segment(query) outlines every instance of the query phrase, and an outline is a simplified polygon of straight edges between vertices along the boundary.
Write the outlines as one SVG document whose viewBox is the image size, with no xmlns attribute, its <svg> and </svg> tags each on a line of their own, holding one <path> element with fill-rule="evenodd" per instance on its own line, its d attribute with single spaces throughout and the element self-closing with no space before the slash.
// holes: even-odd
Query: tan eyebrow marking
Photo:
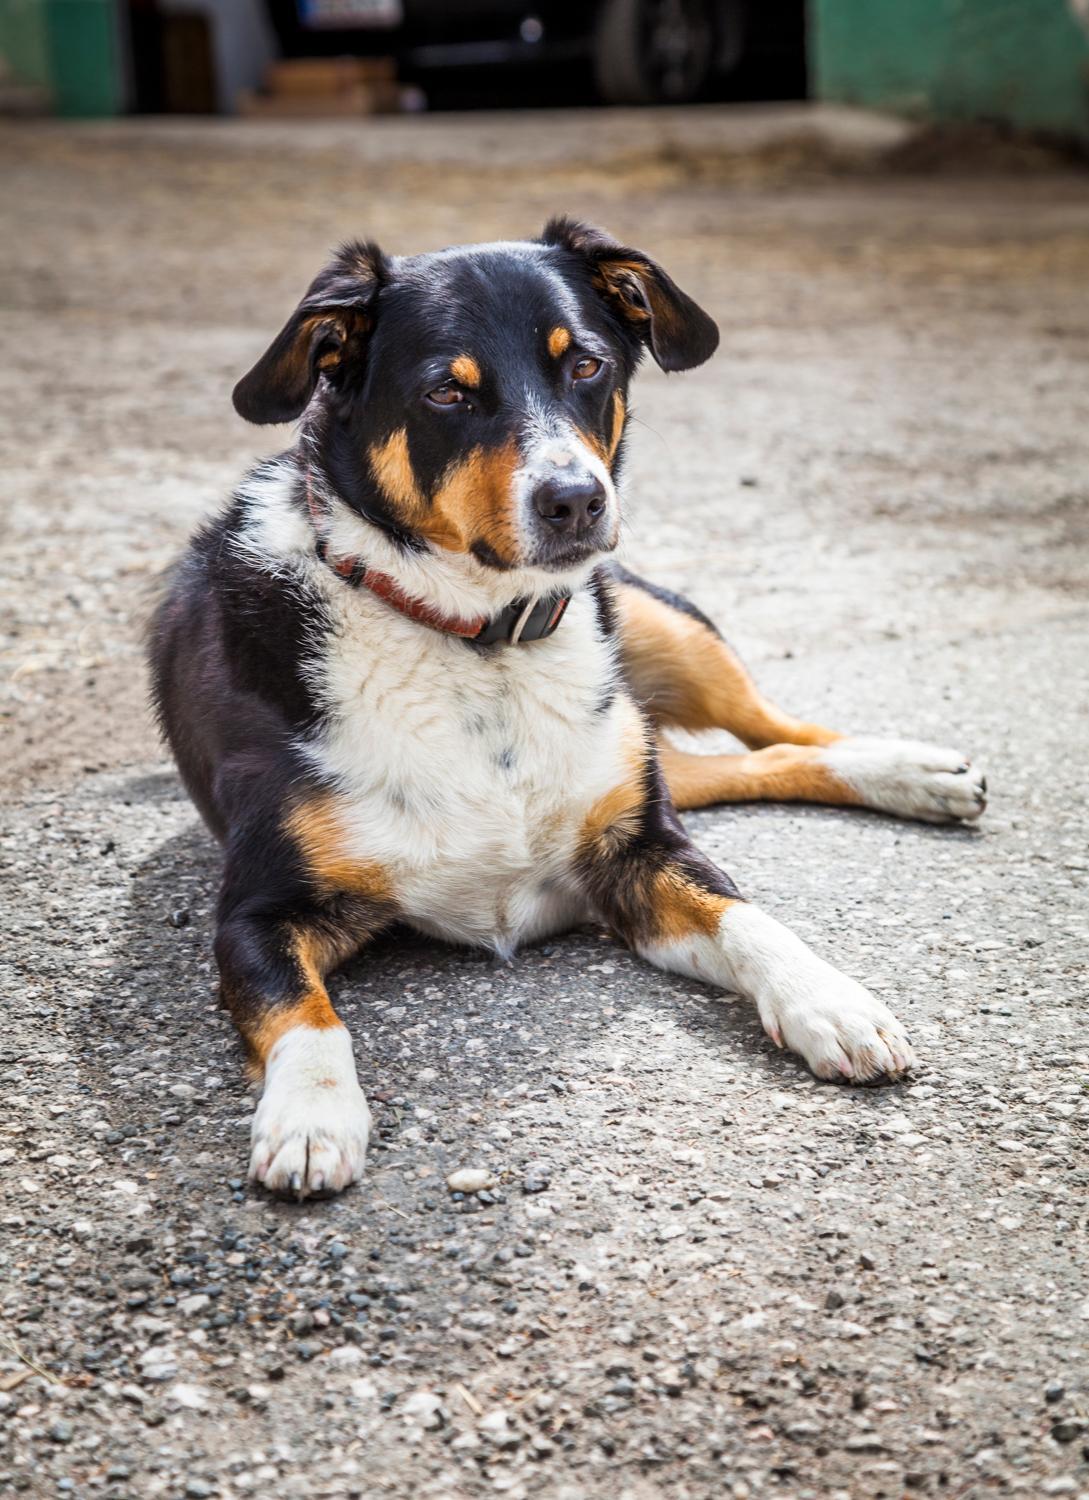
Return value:
<svg viewBox="0 0 1089 1500">
<path fill-rule="evenodd" d="M 549 333 L 547 343 L 548 351 L 553 358 L 559 358 L 569 347 L 571 343 L 571 332 L 563 326 L 557 326 Z"/>
<path fill-rule="evenodd" d="M 474 357 L 468 354 L 461 354 L 452 361 L 450 367 L 451 373 L 458 382 L 466 387 L 475 388 L 480 385 L 482 378 L 480 366 Z"/>
</svg>

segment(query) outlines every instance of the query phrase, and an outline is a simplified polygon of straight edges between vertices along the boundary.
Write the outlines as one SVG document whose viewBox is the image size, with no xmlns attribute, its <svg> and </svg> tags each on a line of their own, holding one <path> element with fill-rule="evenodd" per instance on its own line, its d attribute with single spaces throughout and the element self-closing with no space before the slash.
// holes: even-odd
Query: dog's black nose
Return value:
<svg viewBox="0 0 1089 1500">
<path fill-rule="evenodd" d="M 539 485 L 534 492 L 533 498 L 538 515 L 556 532 L 582 532 L 588 530 L 604 513 L 607 501 L 604 485 L 594 475 L 582 474 L 569 476 L 559 473 Z"/>
</svg>

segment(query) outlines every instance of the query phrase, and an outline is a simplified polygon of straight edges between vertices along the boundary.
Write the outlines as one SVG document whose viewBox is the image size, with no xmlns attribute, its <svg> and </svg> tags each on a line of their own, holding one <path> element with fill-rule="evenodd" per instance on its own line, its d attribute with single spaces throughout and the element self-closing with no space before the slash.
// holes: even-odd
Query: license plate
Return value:
<svg viewBox="0 0 1089 1500">
<path fill-rule="evenodd" d="M 403 0 L 298 0 L 298 13 L 301 24 L 309 29 L 330 28 L 390 28 L 400 25 L 403 19 Z"/>
</svg>

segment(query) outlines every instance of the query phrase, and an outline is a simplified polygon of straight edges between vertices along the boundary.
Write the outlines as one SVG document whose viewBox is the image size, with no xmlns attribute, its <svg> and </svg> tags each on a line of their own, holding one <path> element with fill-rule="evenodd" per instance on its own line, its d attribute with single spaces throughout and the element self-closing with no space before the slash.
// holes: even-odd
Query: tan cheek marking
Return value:
<svg viewBox="0 0 1089 1500">
<path fill-rule="evenodd" d="M 604 463 L 608 463 L 609 453 L 604 441 L 598 434 L 579 428 L 575 428 L 582 442 Z"/>
<path fill-rule="evenodd" d="M 618 390 L 613 393 L 613 422 L 607 458 L 610 464 L 614 458 L 624 429 L 626 414 L 626 408 L 623 396 Z"/>
<path fill-rule="evenodd" d="M 450 368 L 453 378 L 464 386 L 475 389 L 481 384 L 482 376 L 480 366 L 473 356 L 466 354 L 462 354 L 452 361 Z"/>
<path fill-rule="evenodd" d="M 408 451 L 407 432 L 402 428 L 395 432 L 382 444 L 373 446 L 368 451 L 368 456 L 375 478 L 390 501 L 398 507 L 405 522 L 410 525 L 415 524 L 426 509 L 426 503 L 417 483 Z"/>
<path fill-rule="evenodd" d="M 385 904 L 392 900 L 392 887 L 388 874 L 378 862 L 354 859 L 344 852 L 344 837 L 334 798 L 326 797 L 303 803 L 292 811 L 286 822 L 287 831 L 298 847 L 316 888 L 327 893 L 351 894 Z M 320 967 L 315 939 L 308 939 L 308 956 Z"/>
<path fill-rule="evenodd" d="M 374 475 L 388 498 L 396 505 L 405 523 L 435 545 L 451 551 L 467 552 L 475 541 L 485 541 L 502 560 L 514 565 L 519 561 L 519 548 L 512 510 L 514 474 L 520 461 L 513 439 L 494 451 L 477 447 L 448 471 L 430 505 L 418 487 L 409 457 L 406 430 L 400 429 L 382 444 L 371 448 L 368 455 Z"/>
<path fill-rule="evenodd" d="M 610 436 L 607 443 L 599 434 L 577 428 L 580 438 L 586 445 L 610 470 L 623 432 L 626 411 L 623 398 L 619 392 L 614 392 L 613 401 L 613 416 Z"/>
<path fill-rule="evenodd" d="M 571 345 L 571 332 L 563 326 L 557 326 L 551 330 L 548 336 L 547 345 L 549 353 L 553 358 L 560 358 Z"/>
<path fill-rule="evenodd" d="M 438 545 L 457 552 L 467 552 L 474 542 L 485 542 L 502 561 L 515 565 L 519 560 L 520 550 L 513 511 L 513 481 L 520 459 L 515 443 L 511 440 L 496 450 L 473 449 L 463 461 L 449 470 L 435 496 L 427 518 L 416 527 L 420 532 Z"/>
</svg>

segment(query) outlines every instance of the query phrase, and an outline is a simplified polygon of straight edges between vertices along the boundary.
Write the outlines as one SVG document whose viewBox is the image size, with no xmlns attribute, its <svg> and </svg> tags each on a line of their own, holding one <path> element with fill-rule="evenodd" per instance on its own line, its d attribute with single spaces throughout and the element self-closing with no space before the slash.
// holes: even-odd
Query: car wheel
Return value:
<svg viewBox="0 0 1089 1500">
<path fill-rule="evenodd" d="M 604 0 L 598 16 L 594 47 L 595 81 L 605 101 L 616 104 L 683 103 L 696 97 L 708 79 L 715 56 L 714 0 Z"/>
</svg>

